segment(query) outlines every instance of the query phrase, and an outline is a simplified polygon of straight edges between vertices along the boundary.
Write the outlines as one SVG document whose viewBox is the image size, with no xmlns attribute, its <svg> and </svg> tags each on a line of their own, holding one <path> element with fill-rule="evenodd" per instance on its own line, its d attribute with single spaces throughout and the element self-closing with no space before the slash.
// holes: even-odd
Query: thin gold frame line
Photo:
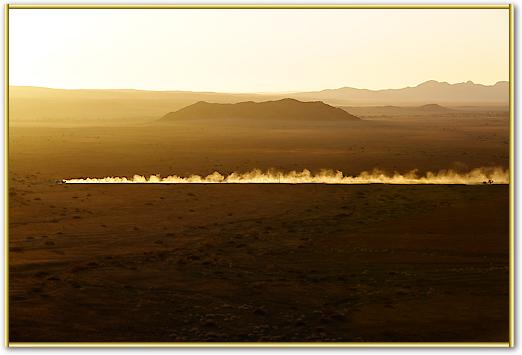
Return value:
<svg viewBox="0 0 522 355">
<path fill-rule="evenodd" d="M 407 342 L 403 343 L 397 342 L 362 342 L 346 343 L 342 342 L 336 343 L 326 343 L 316 342 L 312 343 L 302 342 L 290 342 L 286 343 L 270 342 L 261 343 L 255 342 L 191 342 L 180 343 L 172 342 L 133 342 L 129 343 L 125 342 L 56 342 L 41 343 L 20 342 L 13 342 L 8 346 L 21 348 L 28 347 L 34 347 L 36 343 L 38 347 L 58 348 L 59 347 L 109 347 L 113 348 L 124 347 L 196 347 L 204 348 L 219 347 L 235 347 L 240 348 L 255 347 L 274 348 L 281 347 L 292 348 L 313 347 L 317 348 L 366 347 L 390 347 L 399 348 L 414 347 L 418 348 L 427 347 L 442 347 L 449 348 L 478 347 L 499 348 L 510 347 L 510 342 L 475 342 L 471 343 L 455 342 L 442 343 L 434 342 Z"/>
<path fill-rule="evenodd" d="M 4 296 L 5 304 L 4 311 L 5 345 L 9 346 L 9 211 L 9 184 L 8 166 L 9 154 L 8 152 L 9 148 L 9 53 L 9 4 L 6 4 L 4 10 L 4 62 L 4 112 L 5 116 L 4 151 L 5 187 L 4 194 L 5 198 L 4 209 L 5 207 L 4 230 L 5 235 L 4 242 L 4 261 L 5 265 L 4 282 L 5 291 Z"/>
<path fill-rule="evenodd" d="M 198 4 L 172 4 L 162 5 L 158 4 L 144 5 L 136 4 L 138 5 L 98 4 L 87 5 L 83 4 L 74 5 L 66 4 L 43 5 L 33 4 L 10 4 L 9 9 L 509 9 L 511 5 L 507 4 L 475 5 L 460 4 L 454 5 L 438 5 L 434 4 L 420 5 L 387 5 L 365 4 L 354 4 L 350 5 L 334 4 L 316 5 L 270 4 L 265 5 L 259 4 L 232 4 L 228 5 Z"/>
<path fill-rule="evenodd" d="M 9 347 L 346 347 L 481 347 L 514 347 L 514 8 L 512 4 L 482 5 L 377 5 L 373 4 L 367 5 L 267 5 L 215 5 L 193 4 L 165 5 L 105 5 L 101 4 L 85 5 L 57 5 L 5 4 L 5 34 L 4 75 L 5 95 L 4 99 L 5 129 L 5 151 L 4 156 L 5 176 L 5 227 L 4 259 L 6 271 L 4 275 L 5 285 L 4 301 L 5 305 L 5 344 Z M 509 307 L 509 342 L 503 342 L 406 342 L 373 342 L 357 343 L 351 342 L 329 343 L 231 343 L 193 343 L 189 342 L 179 343 L 163 342 L 74 342 L 9 342 L 9 267 L 8 176 L 9 118 L 9 9 L 509 9 L 509 83 L 510 131 L 510 215 L 509 228 L 510 232 L 509 271 L 510 302 Z"/>
</svg>

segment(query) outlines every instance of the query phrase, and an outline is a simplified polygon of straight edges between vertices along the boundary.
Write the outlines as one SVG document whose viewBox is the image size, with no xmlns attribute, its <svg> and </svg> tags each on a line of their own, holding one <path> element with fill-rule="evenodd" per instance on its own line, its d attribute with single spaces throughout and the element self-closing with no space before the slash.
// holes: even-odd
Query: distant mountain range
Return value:
<svg viewBox="0 0 522 355">
<path fill-rule="evenodd" d="M 430 80 L 413 87 L 409 87 L 398 89 L 375 90 L 361 89 L 346 87 L 335 89 L 330 89 L 314 92 L 296 93 L 289 96 L 300 99 L 311 99 L 324 101 L 332 105 L 397 105 L 395 106 L 432 104 L 435 103 L 445 105 L 471 105 L 508 104 L 509 100 L 509 83 L 505 81 L 500 81 L 493 85 L 489 85 L 476 84 L 470 81 L 462 83 L 452 84 Z"/>
<path fill-rule="evenodd" d="M 359 120 L 359 118 L 339 108 L 331 106 L 320 101 L 306 102 L 299 101 L 295 99 L 286 98 L 281 100 L 260 102 L 258 103 L 250 101 L 233 104 L 211 103 L 201 101 L 174 112 L 169 113 L 162 117 L 160 121 L 205 120 L 240 119 L 245 120 L 270 121 L 274 120 L 288 122 L 292 121 L 298 122 L 318 120 L 325 121 L 336 121 Z"/>
<path fill-rule="evenodd" d="M 280 100 L 284 98 L 291 98 L 302 101 L 320 101 L 332 106 L 418 106 L 430 104 L 438 104 L 451 107 L 456 106 L 497 106 L 508 110 L 509 96 L 509 82 L 499 82 L 493 85 L 482 85 L 469 82 L 455 84 L 433 81 L 428 81 L 416 86 L 399 89 L 375 90 L 359 89 L 346 87 L 312 92 L 278 93 L 263 94 L 172 91 L 114 90 L 70 90 L 35 87 L 23 87 L 11 86 L 9 90 L 9 109 L 11 122 L 32 122 L 36 123 L 63 122 L 110 122 L 135 120 L 139 121 L 156 120 L 167 112 L 172 112 L 200 101 L 231 104 L 248 101 L 258 102 Z M 347 112 L 358 115 L 355 110 Z"/>
</svg>

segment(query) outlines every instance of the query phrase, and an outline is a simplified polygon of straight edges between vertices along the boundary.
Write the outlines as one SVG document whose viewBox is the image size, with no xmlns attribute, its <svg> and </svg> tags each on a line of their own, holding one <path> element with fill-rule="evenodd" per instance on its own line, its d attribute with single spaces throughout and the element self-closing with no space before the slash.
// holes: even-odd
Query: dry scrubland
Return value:
<svg viewBox="0 0 522 355">
<path fill-rule="evenodd" d="M 55 183 L 63 178 L 117 176 L 140 174 L 207 174 L 217 170 L 223 173 L 273 167 L 284 170 L 332 168 L 352 175 L 375 167 L 402 172 L 416 168 L 422 171 L 452 168 L 462 170 L 483 166 L 508 166 L 509 128 L 507 112 L 481 110 L 472 112 L 378 117 L 382 112 L 361 121 L 334 123 L 308 122 L 302 125 L 203 121 L 158 125 L 147 123 L 114 127 L 33 127 L 12 125 L 9 133 L 10 341 L 508 341 L 508 186 L 264 185 L 65 185 Z"/>
</svg>

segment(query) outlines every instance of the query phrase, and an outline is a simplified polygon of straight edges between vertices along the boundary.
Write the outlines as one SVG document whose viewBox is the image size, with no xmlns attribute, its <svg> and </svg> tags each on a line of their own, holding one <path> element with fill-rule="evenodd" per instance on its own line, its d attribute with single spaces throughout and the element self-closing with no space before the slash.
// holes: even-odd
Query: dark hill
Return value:
<svg viewBox="0 0 522 355">
<path fill-rule="evenodd" d="M 359 117 L 382 116 L 411 116 L 445 114 L 459 113 L 459 110 L 450 108 L 436 104 L 428 104 L 420 106 L 390 106 L 392 105 L 384 106 L 341 106 L 341 108 L 352 114 L 356 115 Z"/>
<path fill-rule="evenodd" d="M 359 120 L 359 118 L 339 108 L 331 106 L 320 101 L 304 102 L 293 99 L 286 98 L 276 101 L 254 102 L 251 101 L 232 104 L 210 103 L 202 101 L 165 115 L 160 120 L 164 122 L 177 120 L 234 119 L 265 120 L 290 121 L 336 121 Z"/>
<path fill-rule="evenodd" d="M 418 107 L 418 109 L 423 111 L 438 112 L 451 112 L 455 111 L 455 110 L 442 106 L 438 104 L 428 104 Z"/>
</svg>

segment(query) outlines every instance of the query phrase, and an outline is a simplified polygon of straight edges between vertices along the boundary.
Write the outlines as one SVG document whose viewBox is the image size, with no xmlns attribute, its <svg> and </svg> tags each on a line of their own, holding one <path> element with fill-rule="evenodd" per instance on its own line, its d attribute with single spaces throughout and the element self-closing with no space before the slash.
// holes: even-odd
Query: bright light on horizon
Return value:
<svg viewBox="0 0 522 355">
<path fill-rule="evenodd" d="M 236 92 L 295 92 L 350 87 L 370 89 L 383 89 L 415 86 L 427 80 L 434 80 L 452 83 L 471 81 L 487 85 L 509 79 L 509 13 L 508 9 L 365 10 L 361 9 L 311 10 L 211 10 L 207 9 L 133 10 L 50 10 L 11 9 L 9 17 L 9 43 L 10 85 L 33 86 L 73 89 L 122 89 Z"/>
</svg>

